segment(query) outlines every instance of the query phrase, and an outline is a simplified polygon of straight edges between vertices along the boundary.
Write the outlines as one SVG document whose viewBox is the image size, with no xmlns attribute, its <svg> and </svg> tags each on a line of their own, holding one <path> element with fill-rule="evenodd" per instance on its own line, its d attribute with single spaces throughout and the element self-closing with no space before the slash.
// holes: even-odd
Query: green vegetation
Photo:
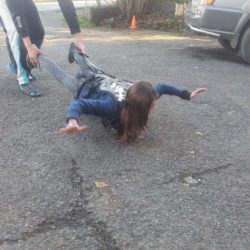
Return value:
<svg viewBox="0 0 250 250">
<path fill-rule="evenodd" d="M 117 5 L 116 4 L 106 7 L 101 6 L 91 9 L 91 18 L 87 18 L 84 12 L 80 11 L 77 11 L 78 20 L 81 27 L 87 29 L 93 28 L 98 25 L 114 28 L 125 28 L 129 26 L 131 21 L 131 17 L 132 13 L 137 13 L 137 22 L 138 28 L 159 30 L 163 31 L 180 32 L 183 28 L 183 18 L 176 18 L 173 14 L 169 15 L 164 14 L 160 8 L 160 6 L 157 7 L 155 2 L 151 0 L 117 0 Z M 167 3 L 169 1 L 182 3 L 184 0 L 162 0 L 163 3 Z M 34 2 L 58 2 L 55 0 L 34 0 Z M 114 6 L 119 6 L 120 14 L 117 14 L 117 7 Z M 157 2 L 160 3 L 160 1 Z"/>
<path fill-rule="evenodd" d="M 89 20 L 83 16 L 81 15 L 76 16 L 78 17 L 78 21 L 81 27 L 86 29 L 93 28 L 95 25 Z"/>
<path fill-rule="evenodd" d="M 111 5 L 105 7 L 101 5 L 97 7 L 91 9 L 87 12 L 79 13 L 79 19 L 82 27 L 87 28 L 93 27 L 93 24 L 97 26 L 104 26 L 112 28 L 124 28 L 129 27 L 133 15 L 136 15 L 137 22 L 138 28 L 159 30 L 164 31 L 177 32 L 181 32 L 184 26 L 184 22 L 183 17 L 175 17 L 175 5 L 176 1 L 183 3 L 184 0 L 159 0 L 155 1 L 149 0 L 118 0 Z"/>
<path fill-rule="evenodd" d="M 138 20 L 138 26 L 142 28 L 149 29 L 159 30 L 163 31 L 178 32 L 182 30 L 183 28 L 183 20 L 175 17 L 169 17 L 155 14 L 153 15 L 149 15 L 145 16 Z"/>
</svg>

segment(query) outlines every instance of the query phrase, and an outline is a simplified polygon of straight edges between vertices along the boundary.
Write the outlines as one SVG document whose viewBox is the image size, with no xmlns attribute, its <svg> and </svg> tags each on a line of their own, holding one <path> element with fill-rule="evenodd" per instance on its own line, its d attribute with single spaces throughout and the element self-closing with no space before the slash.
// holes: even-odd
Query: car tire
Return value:
<svg viewBox="0 0 250 250">
<path fill-rule="evenodd" d="M 229 50 L 233 50 L 231 51 L 235 50 L 231 47 L 230 40 L 225 39 L 221 38 L 218 39 L 218 40 L 221 45 L 225 48 Z"/>
<path fill-rule="evenodd" d="M 240 55 L 243 60 L 247 63 L 250 64 L 250 27 L 248 27 L 244 32 L 241 39 L 240 44 Z"/>
</svg>

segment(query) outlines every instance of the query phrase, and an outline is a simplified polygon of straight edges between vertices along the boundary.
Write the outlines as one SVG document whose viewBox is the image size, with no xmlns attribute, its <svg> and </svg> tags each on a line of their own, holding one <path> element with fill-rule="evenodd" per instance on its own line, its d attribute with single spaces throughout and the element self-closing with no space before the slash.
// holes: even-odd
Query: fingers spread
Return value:
<svg viewBox="0 0 250 250">
<path fill-rule="evenodd" d="M 60 129 L 60 133 L 61 132 L 68 134 L 78 134 L 87 130 L 88 128 L 88 127 L 84 125 L 85 126 L 68 126 Z"/>
<path fill-rule="evenodd" d="M 78 131 L 81 132 L 83 132 L 87 130 L 88 128 L 88 126 L 84 126 L 86 125 L 79 127 Z"/>
</svg>

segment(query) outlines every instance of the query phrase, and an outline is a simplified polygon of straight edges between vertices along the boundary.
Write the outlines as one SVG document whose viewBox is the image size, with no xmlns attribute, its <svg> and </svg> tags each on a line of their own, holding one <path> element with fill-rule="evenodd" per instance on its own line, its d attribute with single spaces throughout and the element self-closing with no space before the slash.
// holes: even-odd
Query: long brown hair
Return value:
<svg viewBox="0 0 250 250">
<path fill-rule="evenodd" d="M 149 81 L 140 81 L 136 82 L 128 89 L 126 97 L 126 103 L 125 107 L 121 110 L 120 119 L 121 123 L 123 127 L 123 134 L 120 139 L 123 142 L 128 142 L 133 140 L 137 138 L 144 130 L 147 123 L 148 116 L 150 108 L 156 98 L 156 93 L 153 87 Z"/>
</svg>

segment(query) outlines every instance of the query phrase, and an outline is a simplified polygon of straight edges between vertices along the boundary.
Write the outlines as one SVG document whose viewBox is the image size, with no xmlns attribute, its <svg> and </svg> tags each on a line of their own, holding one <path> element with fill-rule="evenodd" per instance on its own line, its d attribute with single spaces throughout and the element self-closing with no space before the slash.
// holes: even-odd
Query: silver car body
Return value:
<svg viewBox="0 0 250 250">
<path fill-rule="evenodd" d="M 217 0 L 212 4 L 201 4 L 204 2 L 201 0 L 192 0 L 188 5 L 186 12 L 185 19 L 186 24 L 195 32 L 202 33 L 224 39 L 229 40 L 232 48 L 236 48 L 238 44 L 241 34 L 242 30 L 249 24 L 250 20 L 250 0 Z"/>
</svg>

